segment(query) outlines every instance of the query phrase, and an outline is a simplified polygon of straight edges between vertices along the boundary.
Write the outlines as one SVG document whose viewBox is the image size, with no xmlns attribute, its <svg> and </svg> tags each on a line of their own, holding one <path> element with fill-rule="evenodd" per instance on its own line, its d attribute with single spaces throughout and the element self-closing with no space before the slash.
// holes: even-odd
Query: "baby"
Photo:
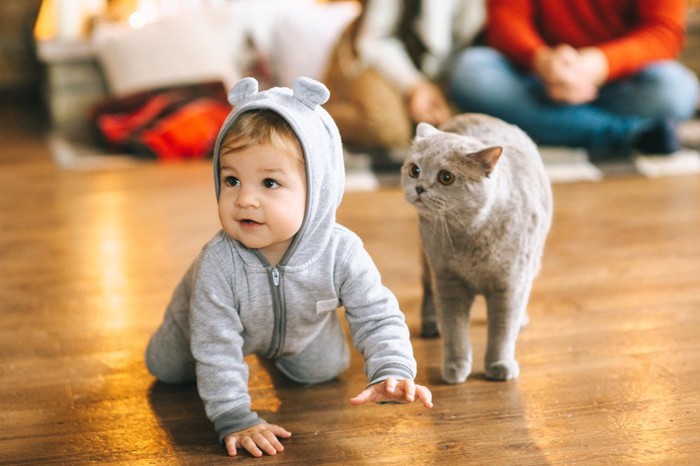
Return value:
<svg viewBox="0 0 700 466">
<path fill-rule="evenodd" d="M 174 292 L 162 323 L 150 340 L 146 355 L 148 370 L 159 380 L 168 384 L 196 380 L 207 413 L 231 457 L 242 447 L 254 456 L 273 455 L 284 449 L 280 439 L 292 436 L 286 429 L 266 422 L 253 412 L 247 388 L 248 369 L 243 356 L 253 353 L 274 361 L 275 366 L 291 380 L 309 385 L 331 380 L 349 367 L 350 354 L 337 309 L 343 305 L 354 345 L 364 356 L 368 387 L 349 401 L 353 405 L 374 402 L 421 402 L 426 407 L 432 407 L 432 395 L 426 387 L 414 383 L 416 365 L 404 317 L 393 294 L 382 285 L 380 275 L 358 236 L 336 223 L 336 210 L 343 196 L 344 177 L 343 154 L 337 126 L 321 106 L 330 97 L 325 85 L 304 77 L 296 79 L 292 89 L 276 88 L 260 92 L 254 78 L 243 78 L 230 92 L 229 99 L 234 108 L 222 126 L 214 150 L 214 179 L 222 230 L 207 243 Z"/>
</svg>

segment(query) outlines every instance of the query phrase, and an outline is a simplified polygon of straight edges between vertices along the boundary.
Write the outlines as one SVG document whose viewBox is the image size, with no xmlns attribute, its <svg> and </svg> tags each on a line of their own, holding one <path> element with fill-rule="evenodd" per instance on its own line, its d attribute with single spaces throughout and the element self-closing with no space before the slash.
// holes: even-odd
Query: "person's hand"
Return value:
<svg viewBox="0 0 700 466">
<path fill-rule="evenodd" d="M 534 57 L 533 67 L 536 75 L 549 86 L 567 82 L 571 80 L 573 70 L 572 66 L 577 57 L 578 52 L 573 47 L 563 44 L 556 47 L 543 47 L 538 50 Z"/>
<path fill-rule="evenodd" d="M 421 401 L 426 408 L 432 408 L 432 394 L 428 388 L 417 384 L 412 379 L 403 379 L 398 381 L 394 378 L 390 378 L 372 385 L 368 387 L 359 394 L 350 400 L 351 405 L 357 406 L 371 402 L 391 402 L 410 403 L 417 400 Z"/>
<path fill-rule="evenodd" d="M 578 59 L 575 64 L 575 69 L 577 74 L 582 79 L 597 87 L 602 86 L 607 79 L 609 70 L 606 56 L 600 48 L 596 47 L 586 47 L 578 50 Z"/>
<path fill-rule="evenodd" d="M 608 69 L 607 61 L 601 50 L 595 47 L 589 47 L 578 50 L 568 45 L 561 45 L 554 48 L 542 48 L 535 54 L 534 68 L 535 74 L 541 78 L 545 86 L 549 97 L 555 101 L 570 104 L 582 104 L 594 100 L 598 94 L 598 88 L 606 81 Z"/>
<path fill-rule="evenodd" d="M 597 95 L 597 86 L 591 84 L 585 77 L 581 76 L 578 63 L 580 59 L 578 51 L 569 45 L 563 44 L 556 47 L 544 47 L 538 50 L 534 59 L 534 72 L 542 80 L 549 98 L 556 102 L 571 104 L 576 103 L 583 103 L 594 99 Z"/>
<path fill-rule="evenodd" d="M 274 455 L 285 449 L 277 437 L 288 438 L 293 434 L 281 427 L 273 424 L 264 423 L 256 425 L 238 432 L 231 433 L 225 437 L 224 442 L 229 456 L 236 456 L 239 448 L 243 448 L 255 457 L 262 457 L 264 452 L 270 455 Z"/>
<path fill-rule="evenodd" d="M 451 112 L 440 88 L 435 84 L 428 81 L 421 81 L 411 89 L 408 98 L 409 115 L 414 122 L 425 122 L 437 126 L 448 120 L 451 116 Z"/>
</svg>

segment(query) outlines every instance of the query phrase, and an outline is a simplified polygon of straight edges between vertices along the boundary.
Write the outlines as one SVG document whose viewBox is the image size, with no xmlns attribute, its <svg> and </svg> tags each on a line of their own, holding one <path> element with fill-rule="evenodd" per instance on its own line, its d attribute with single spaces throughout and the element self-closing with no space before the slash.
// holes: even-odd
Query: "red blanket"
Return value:
<svg viewBox="0 0 700 466">
<path fill-rule="evenodd" d="M 93 112 L 93 117 L 99 137 L 110 149 L 163 160 L 192 159 L 210 156 L 217 134 L 231 107 L 227 101 L 225 88 L 221 82 L 211 82 L 152 90 L 120 98 L 109 98 L 99 104 Z"/>
</svg>

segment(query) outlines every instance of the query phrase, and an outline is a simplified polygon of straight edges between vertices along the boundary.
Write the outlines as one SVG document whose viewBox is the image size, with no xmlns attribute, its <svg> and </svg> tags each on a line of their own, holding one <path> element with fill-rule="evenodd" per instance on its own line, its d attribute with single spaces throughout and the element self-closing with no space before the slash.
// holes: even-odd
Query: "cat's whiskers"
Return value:
<svg viewBox="0 0 700 466">
<path fill-rule="evenodd" d="M 457 252 L 454 245 L 450 231 L 449 223 L 445 217 L 441 217 L 441 222 L 443 226 L 443 232 L 444 232 L 443 236 L 447 238 L 451 255 L 454 256 Z"/>
<path fill-rule="evenodd" d="M 450 232 L 462 231 L 466 232 L 470 231 L 461 212 L 455 209 L 446 209 L 444 218 L 443 223 L 444 223 L 444 227 L 450 237 L 450 245 L 454 256 L 457 253 L 457 249 L 455 249 L 454 241 L 452 240 L 452 236 Z M 454 228 L 449 225 L 453 222 L 459 224 L 462 228 Z"/>
<path fill-rule="evenodd" d="M 452 256 L 457 253 L 453 242 L 450 228 L 447 218 L 449 216 L 457 216 L 443 204 L 442 208 L 437 209 L 432 212 L 432 220 L 433 229 L 432 236 L 440 239 L 441 245 L 441 249 L 445 251 L 445 244 L 449 245 L 449 250 Z"/>
<path fill-rule="evenodd" d="M 465 224 L 465 220 L 462 215 L 461 212 L 455 211 L 451 211 L 451 218 L 455 221 L 462 227 L 460 231 L 469 231 L 470 229 L 466 223 Z"/>
</svg>

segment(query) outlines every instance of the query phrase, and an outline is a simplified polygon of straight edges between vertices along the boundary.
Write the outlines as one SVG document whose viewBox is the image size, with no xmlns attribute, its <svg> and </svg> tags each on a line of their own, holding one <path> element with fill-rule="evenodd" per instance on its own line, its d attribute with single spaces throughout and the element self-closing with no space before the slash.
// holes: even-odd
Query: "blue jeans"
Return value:
<svg viewBox="0 0 700 466">
<path fill-rule="evenodd" d="M 464 111 L 490 114 L 520 127 L 539 144 L 546 145 L 581 147 L 593 150 L 625 151 L 630 149 L 639 134 L 661 120 L 683 121 L 694 114 L 698 93 L 698 79 L 692 72 L 676 61 L 661 61 L 650 65 L 631 77 L 618 80 L 602 86 L 595 101 L 580 106 L 557 103 L 548 98 L 541 82 L 533 75 L 517 68 L 501 53 L 489 47 L 473 47 L 465 50 L 458 59 L 452 72 L 449 88 L 452 100 Z"/>
</svg>

